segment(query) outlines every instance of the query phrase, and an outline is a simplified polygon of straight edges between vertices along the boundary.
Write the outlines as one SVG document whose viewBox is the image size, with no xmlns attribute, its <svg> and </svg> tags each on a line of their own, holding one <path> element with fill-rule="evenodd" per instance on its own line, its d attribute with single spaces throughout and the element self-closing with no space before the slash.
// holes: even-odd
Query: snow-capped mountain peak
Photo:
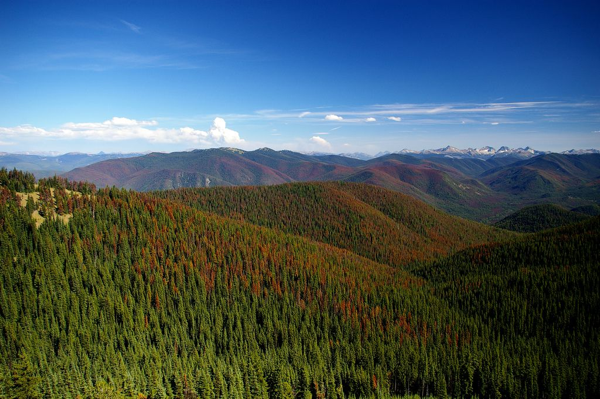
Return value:
<svg viewBox="0 0 600 399">
<path fill-rule="evenodd" d="M 572 150 L 563 151 L 562 154 L 571 155 L 593 154 L 600 154 L 600 150 L 594 149 L 570 149 Z"/>
<path fill-rule="evenodd" d="M 502 146 L 497 151 L 494 147 L 488 146 L 477 148 L 460 149 L 449 145 L 443 148 L 431 149 L 418 151 L 406 149 L 394 152 L 397 154 L 404 154 L 418 156 L 437 156 L 456 157 L 467 158 L 471 157 L 478 158 L 489 158 L 495 156 L 512 156 L 520 158 L 526 158 L 547 153 L 548 152 L 534 150 L 530 147 L 520 148 L 514 149 L 506 146 Z M 389 154 L 389 152 L 384 152 L 376 155 L 376 157 Z"/>
</svg>

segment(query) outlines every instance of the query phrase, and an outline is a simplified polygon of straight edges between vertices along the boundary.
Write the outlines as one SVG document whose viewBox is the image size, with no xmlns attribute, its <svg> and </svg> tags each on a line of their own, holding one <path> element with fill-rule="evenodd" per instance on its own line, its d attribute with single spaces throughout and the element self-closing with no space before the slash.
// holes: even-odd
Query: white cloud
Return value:
<svg viewBox="0 0 600 399">
<path fill-rule="evenodd" d="M 322 147 L 329 149 L 331 149 L 331 144 L 326 140 L 321 137 L 317 136 L 313 136 L 310 140 L 312 142 Z"/>
<path fill-rule="evenodd" d="M 213 124 L 210 129 L 209 134 L 215 141 L 220 142 L 224 142 L 228 144 L 237 144 L 242 143 L 245 141 L 239 137 L 239 133 L 233 130 L 226 128 L 226 121 L 222 118 L 218 117 L 214 119 Z"/>
<path fill-rule="evenodd" d="M 499 125 L 499 122 L 492 122 L 491 125 Z"/>
<path fill-rule="evenodd" d="M 343 117 L 337 115 L 331 114 L 325 116 L 325 120 L 332 121 L 342 121 L 343 119 Z"/>
<path fill-rule="evenodd" d="M 135 125 L 144 126 L 155 126 L 159 123 L 153 120 L 151 121 L 139 121 L 122 117 L 113 117 L 112 119 L 104 122 L 104 124 L 112 125 L 117 126 L 137 126 Z"/>
<path fill-rule="evenodd" d="M 21 125 L 16 127 L 10 128 L 0 127 L 0 136 L 13 137 L 19 136 L 36 135 L 44 136 L 49 134 L 43 129 L 39 128 L 29 125 Z"/>
<path fill-rule="evenodd" d="M 80 139 L 110 141 L 132 140 L 139 139 L 154 143 L 182 143 L 203 144 L 207 145 L 213 143 L 239 144 L 245 142 L 240 137 L 238 132 L 227 128 L 225 120 L 219 117 L 215 118 L 211 127 L 208 132 L 189 127 L 173 128 L 159 128 L 157 120 L 141 121 L 120 117 L 114 117 L 103 122 L 66 123 L 56 129 L 48 130 L 29 125 L 22 125 L 14 127 L 0 127 L 0 138 L 13 137 L 46 138 L 69 139 Z"/>
<path fill-rule="evenodd" d="M 388 117 L 387 119 L 392 121 L 399 122 L 403 119 L 401 117 L 391 116 L 392 117 Z"/>
<path fill-rule="evenodd" d="M 376 118 L 372 117 L 368 117 L 370 118 L 366 118 L 365 121 L 368 122 L 376 122 Z"/>
<path fill-rule="evenodd" d="M 141 27 L 138 26 L 134 24 L 124 20 L 121 20 L 121 22 L 125 25 L 132 31 L 139 34 L 141 33 Z"/>
<path fill-rule="evenodd" d="M 300 113 L 298 117 L 301 118 L 302 118 L 312 113 L 310 112 L 306 111 L 308 112 L 302 112 L 301 115 Z"/>
</svg>

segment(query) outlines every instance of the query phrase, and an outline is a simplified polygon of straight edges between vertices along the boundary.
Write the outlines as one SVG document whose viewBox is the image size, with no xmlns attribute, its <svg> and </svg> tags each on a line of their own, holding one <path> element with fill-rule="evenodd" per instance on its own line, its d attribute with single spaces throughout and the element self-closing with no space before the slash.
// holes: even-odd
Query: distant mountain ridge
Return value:
<svg viewBox="0 0 600 399">
<path fill-rule="evenodd" d="M 414 156 L 445 156 L 482 158 L 499 157 L 505 157 L 509 156 L 521 158 L 530 158 L 535 156 L 553 153 L 552 151 L 542 151 L 536 150 L 530 147 L 520 148 L 511 148 L 503 146 L 496 150 L 494 147 L 486 146 L 479 148 L 473 148 L 461 149 L 451 146 L 447 146 L 443 148 L 423 150 L 419 151 L 404 149 L 393 153 L 413 155 Z M 598 154 L 600 151 L 596 149 L 572 149 L 570 150 L 561 152 L 561 154 L 568 154 L 577 155 L 593 153 Z M 378 157 L 390 154 L 390 152 L 380 152 L 374 157 Z"/>
<path fill-rule="evenodd" d="M 17 169 L 34 173 L 39 177 L 51 176 L 56 173 L 63 173 L 78 167 L 86 166 L 103 160 L 136 157 L 146 155 L 152 152 L 112 153 L 101 152 L 97 153 L 90 153 L 74 152 L 62 153 L 54 151 L 26 151 L 10 153 L 0 151 L 0 166 L 9 169 Z M 363 161 L 367 161 L 391 154 L 400 154 L 409 155 L 419 158 L 438 157 L 442 156 L 447 157 L 485 159 L 504 157 L 512 157 L 520 159 L 525 159 L 540 155 L 552 153 L 551 151 L 540 151 L 528 147 L 515 149 L 503 146 L 498 149 L 490 146 L 462 149 L 448 145 L 447 147 L 437 149 L 417 150 L 404 149 L 392 152 L 388 151 L 380 152 L 375 155 L 368 154 L 363 152 L 345 153 L 309 152 L 301 154 L 316 157 L 330 157 L 334 156 Z M 559 153 L 570 155 L 599 154 L 600 150 L 594 149 L 572 149 Z M 241 153 L 252 152 L 233 148 L 228 148 L 231 152 Z M 181 152 L 203 151 L 196 149 L 189 149 Z M 255 151 L 271 150 L 267 148 L 260 148 Z"/>
<path fill-rule="evenodd" d="M 172 153 L 153 153 L 143 156 L 108 160 L 70 171 L 63 175 L 71 180 L 90 181 L 101 187 L 114 186 L 143 191 L 172 189 L 188 187 L 241 186 L 270 185 L 293 182 L 320 181 L 340 181 L 369 184 L 386 188 L 412 196 L 452 214 L 480 221 L 496 221 L 527 205 L 552 202 L 570 209 L 580 206 L 598 205 L 600 197 L 600 153 L 576 155 L 551 153 L 523 158 L 515 155 L 480 157 L 431 154 L 424 156 L 396 153 L 365 160 L 330 154 L 309 155 L 286 150 L 278 151 L 267 148 L 249 151 L 232 148 L 216 148 Z M 526 151 L 532 155 L 536 150 Z"/>
<path fill-rule="evenodd" d="M 383 187 L 409 195 L 452 214 L 480 221 L 494 222 L 526 206 L 551 203 L 569 208 L 600 205 L 600 152 L 594 149 L 584 150 L 570 150 L 563 153 L 548 153 L 527 147 L 518 149 L 485 147 L 464 150 L 448 146 L 440 149 L 419 151 L 403 150 L 373 158 L 363 153 L 337 155 L 324 153 L 307 154 L 285 150 L 279 151 L 268 148 L 248 151 L 230 147 L 192 150 L 170 153 L 157 152 L 148 154 L 95 154 L 69 153 L 57 156 L 0 153 L 0 167 L 32 171 L 38 178 L 62 174 L 71 179 L 90 181 L 101 187 L 114 186 L 146 191 L 194 187 L 267 185 L 295 182 L 318 181 L 342 181 L 368 184 Z"/>
<path fill-rule="evenodd" d="M 108 153 L 100 152 L 96 154 L 91 154 L 76 152 L 72 152 L 61 154 L 54 152 L 34 152 L 14 153 L 0 152 L 0 167 L 4 167 L 8 169 L 17 169 L 33 173 L 39 178 L 51 176 L 55 174 L 60 174 L 71 170 L 75 168 L 84 166 L 110 159 L 134 157 L 144 155 L 144 153 Z"/>
</svg>

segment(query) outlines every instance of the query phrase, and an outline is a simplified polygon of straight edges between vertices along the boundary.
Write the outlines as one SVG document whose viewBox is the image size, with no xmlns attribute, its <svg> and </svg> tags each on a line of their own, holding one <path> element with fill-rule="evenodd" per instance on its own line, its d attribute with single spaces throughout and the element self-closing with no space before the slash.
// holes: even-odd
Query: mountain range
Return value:
<svg viewBox="0 0 600 399">
<path fill-rule="evenodd" d="M 288 151 L 277 151 L 267 148 L 249 151 L 232 148 L 211 149 L 169 153 L 153 153 L 142 156 L 107 160 L 73 170 L 63 175 L 72 180 L 92 182 L 101 187 L 114 185 L 139 191 L 147 191 L 194 187 L 270 185 L 293 182 L 316 181 L 340 181 L 362 183 L 383 187 L 415 197 L 452 214 L 480 221 L 496 221 L 524 206 L 550 202 L 569 208 L 597 204 L 600 187 L 600 153 L 587 153 L 579 155 L 553 153 L 536 155 L 534 150 L 524 152 L 531 155 L 524 158 L 521 151 L 495 151 L 503 153 L 485 158 L 468 155 L 459 157 L 441 153 L 413 154 L 392 153 L 368 160 L 363 160 L 336 155 L 311 155 Z"/>
<path fill-rule="evenodd" d="M 405 149 L 391 153 L 406 154 L 422 157 L 442 155 L 447 156 L 469 158 L 469 157 L 486 159 L 492 157 L 510 157 L 527 158 L 552 153 L 548 151 L 540 151 L 529 147 L 521 148 L 511 148 L 503 146 L 496 150 L 494 147 L 486 146 L 479 148 L 473 148 L 461 149 L 450 146 L 443 147 L 445 148 L 422 150 L 420 151 Z M 595 149 L 573 149 L 561 152 L 563 154 L 578 155 L 592 153 L 600 153 L 600 151 Z M 366 154 L 357 153 L 355 154 L 347 154 L 347 156 L 363 159 Z M 380 152 L 374 158 L 390 154 L 390 152 Z"/>
<path fill-rule="evenodd" d="M 94 154 L 75 152 L 61 154 L 57 152 L 20 152 L 14 153 L 0 152 L 0 166 L 9 169 L 17 169 L 34 173 L 38 177 L 46 177 L 66 172 L 76 168 L 85 166 L 105 160 L 111 159 L 135 157 L 144 155 L 148 153 L 106 153 L 102 152 Z M 336 156 L 366 161 L 383 156 L 393 154 L 404 154 L 422 158 L 442 156 L 468 158 L 488 159 L 492 157 L 529 158 L 534 156 L 546 154 L 551 152 L 535 150 L 529 147 L 515 149 L 503 146 L 497 150 L 489 146 L 478 148 L 459 149 L 451 146 L 441 148 L 416 151 L 407 149 L 393 152 L 380 152 L 374 156 L 363 152 L 334 154 L 322 152 L 316 152 L 304 153 L 307 155 L 321 157 Z M 597 149 L 571 149 L 560 154 L 578 155 L 592 153 L 600 153 Z M 191 149 L 187 152 L 195 150 Z"/>
<path fill-rule="evenodd" d="M 119 158 L 124 158 L 144 155 L 141 153 L 104 153 L 90 154 L 77 152 L 73 152 L 62 154 L 58 154 L 54 152 L 46 153 L 14 153 L 0 152 L 0 167 L 4 167 L 8 169 L 15 169 L 27 171 L 35 174 L 37 178 L 47 177 L 69 171 L 75 168 L 85 166 L 105 160 Z"/>
</svg>

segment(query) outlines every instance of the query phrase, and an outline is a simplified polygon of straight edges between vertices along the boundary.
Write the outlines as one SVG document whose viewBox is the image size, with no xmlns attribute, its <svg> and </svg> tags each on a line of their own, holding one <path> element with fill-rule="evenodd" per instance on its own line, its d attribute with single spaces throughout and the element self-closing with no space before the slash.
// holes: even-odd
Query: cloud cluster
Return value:
<svg viewBox="0 0 600 399">
<path fill-rule="evenodd" d="M 311 142 L 316 144 L 321 147 L 329 149 L 331 149 L 331 144 L 326 140 L 321 137 L 317 136 L 313 136 L 310 140 Z"/>
<path fill-rule="evenodd" d="M 214 141 L 219 142 L 224 142 L 228 144 L 237 144 L 245 142 L 240 138 L 239 133 L 233 130 L 226 128 L 226 121 L 222 118 L 218 117 L 214 119 L 213 124 L 209 130 L 208 134 Z"/>
<path fill-rule="evenodd" d="M 325 116 L 325 120 L 332 121 L 342 121 L 343 119 L 343 117 L 333 114 L 329 114 Z"/>
<path fill-rule="evenodd" d="M 22 125 L 8 128 L 0 126 L 0 138 L 9 137 L 53 138 L 66 139 L 80 139 L 109 141 L 132 140 L 140 139 L 153 143 L 171 143 L 210 144 L 214 143 L 237 144 L 244 143 L 238 132 L 227 128 L 225 120 L 219 117 L 215 118 L 208 132 L 189 127 L 175 128 L 160 128 L 157 121 L 142 121 L 121 117 L 113 117 L 112 119 L 101 122 L 73 123 L 69 122 L 56 129 L 48 130 L 29 125 Z"/>
<path fill-rule="evenodd" d="M 388 117 L 387 119 L 392 121 L 399 122 L 403 119 L 401 117 L 391 116 L 392 117 Z"/>
</svg>

